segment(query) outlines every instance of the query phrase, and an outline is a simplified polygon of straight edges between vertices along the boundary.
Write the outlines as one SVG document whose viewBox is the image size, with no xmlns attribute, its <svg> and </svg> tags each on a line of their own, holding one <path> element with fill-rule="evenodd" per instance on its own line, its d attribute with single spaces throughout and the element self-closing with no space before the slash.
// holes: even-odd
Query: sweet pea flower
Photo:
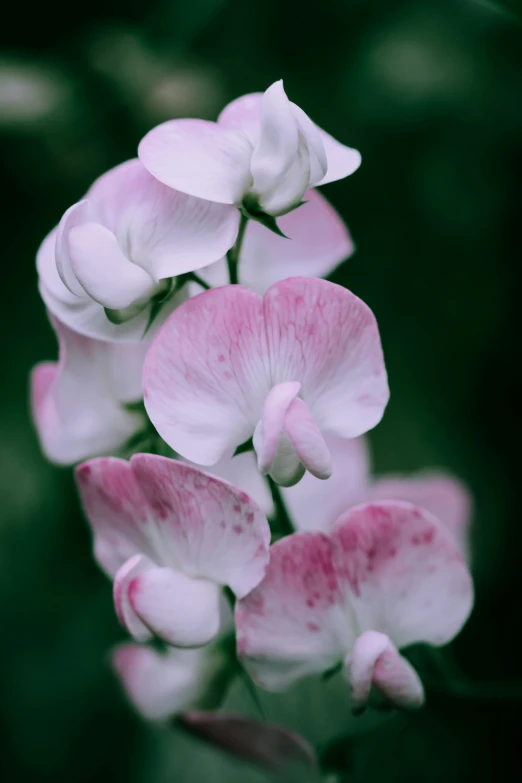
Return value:
<svg viewBox="0 0 522 783">
<path fill-rule="evenodd" d="M 288 100 L 281 81 L 277 81 L 263 93 L 244 95 L 224 108 L 216 123 L 197 119 L 179 119 L 166 122 L 151 130 L 140 143 L 138 153 L 144 165 L 157 179 L 175 189 L 211 201 L 239 206 L 249 216 L 281 216 L 300 205 L 308 188 L 345 178 L 360 166 L 361 157 L 359 152 L 340 143 L 313 123 L 303 110 Z"/>
<path fill-rule="evenodd" d="M 251 222 L 247 227 L 239 256 L 238 275 L 241 283 L 260 293 L 264 293 L 272 284 L 296 275 L 308 277 L 326 277 L 343 261 L 352 255 L 355 246 L 341 217 L 318 190 L 309 190 L 305 195 L 305 202 L 302 206 L 282 217 L 278 222 L 284 237 L 277 235 L 258 222 Z M 229 280 L 227 263 L 224 259 L 200 271 L 199 275 L 209 284 L 214 287 L 227 284 Z"/>
<path fill-rule="evenodd" d="M 96 180 L 82 200 L 68 209 L 56 229 L 45 239 L 38 253 L 37 260 L 41 295 L 49 309 L 64 323 L 76 331 L 101 340 L 135 342 L 142 339 L 156 310 L 165 301 L 162 314 L 163 320 L 180 300 L 174 295 L 176 276 L 198 269 L 220 259 L 235 241 L 238 228 L 238 213 L 233 207 L 209 202 L 175 191 L 158 182 L 136 158 L 115 167 Z"/>
<path fill-rule="evenodd" d="M 145 423 L 145 416 L 125 405 L 142 400 L 141 377 L 146 348 L 143 344 L 118 344 L 94 340 L 71 330 L 51 315 L 50 320 L 59 341 L 59 362 L 41 362 L 33 368 L 30 379 L 32 412 L 42 450 L 51 462 L 64 465 L 74 464 L 89 457 L 96 456 L 120 449 Z"/>
<path fill-rule="evenodd" d="M 363 437 L 345 441 L 333 436 L 327 436 L 325 440 L 329 448 L 334 469 L 332 477 L 327 481 L 319 481 L 307 472 L 299 484 L 283 491 L 283 496 L 296 530 L 320 530 L 327 533 L 341 513 L 358 504 L 369 501 L 394 500 L 408 501 L 429 511 L 445 525 L 453 537 L 463 557 L 469 561 L 469 531 L 472 514 L 472 501 L 469 491 L 458 479 L 442 471 L 422 471 L 409 475 L 386 475 L 374 478 L 371 474 L 371 464 L 368 445 Z M 230 480 L 242 487 L 254 481 L 243 469 L 236 479 L 231 468 L 227 475 Z"/>
<path fill-rule="evenodd" d="M 196 464 L 213 465 L 252 436 L 260 471 L 286 487 L 301 479 L 305 468 L 322 480 L 331 474 L 330 454 L 322 432 L 332 432 L 343 438 L 354 438 L 376 425 L 383 415 L 389 394 L 380 340 L 375 318 L 369 308 L 348 290 L 323 280 L 292 278 L 273 285 L 263 297 L 241 286 L 225 286 L 199 295 L 182 304 L 164 325 L 149 348 L 144 367 L 144 396 L 147 413 L 160 435 L 175 451 Z"/>
<path fill-rule="evenodd" d="M 366 705 L 372 685 L 391 702 L 401 708 L 418 708 L 424 701 L 423 686 L 415 670 L 399 652 L 400 648 L 420 642 L 443 646 L 460 631 L 472 608 L 473 596 L 471 577 L 447 529 L 427 511 L 401 501 L 384 501 L 354 507 L 339 518 L 328 536 L 322 533 L 301 532 L 280 540 L 271 547 L 270 562 L 265 578 L 258 587 L 236 605 L 236 622 L 239 654 L 256 682 L 267 690 L 281 691 L 303 676 L 330 670 L 342 662 L 344 674 L 350 684 L 353 710 L 360 711 Z"/>
<path fill-rule="evenodd" d="M 245 493 L 226 482 L 181 462 L 149 454 L 137 454 L 128 462 L 114 458 L 96 459 L 77 468 L 77 479 L 86 515 L 93 530 L 95 555 L 100 565 L 114 581 L 114 601 L 120 622 L 138 642 L 148 641 L 154 634 L 173 646 L 194 647 L 208 643 L 219 632 L 221 587 L 226 585 L 239 597 L 244 597 L 263 577 L 267 564 L 270 533 L 266 518 L 259 508 Z"/>
<path fill-rule="evenodd" d="M 112 653 L 112 664 L 130 701 L 138 712 L 148 720 L 163 720 L 172 717 L 189 708 L 212 706 L 223 689 L 220 685 L 225 685 L 225 671 L 228 661 L 223 651 L 218 644 L 212 643 L 202 647 L 191 649 L 168 647 L 164 653 L 151 646 L 128 642 L 118 646 Z"/>
</svg>

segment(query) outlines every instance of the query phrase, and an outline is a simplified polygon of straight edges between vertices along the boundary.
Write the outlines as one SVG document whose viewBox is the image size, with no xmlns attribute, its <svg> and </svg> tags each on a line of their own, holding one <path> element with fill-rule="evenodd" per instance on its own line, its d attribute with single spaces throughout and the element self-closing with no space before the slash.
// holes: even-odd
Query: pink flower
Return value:
<svg viewBox="0 0 522 783">
<path fill-rule="evenodd" d="M 31 375 L 31 389 L 32 411 L 42 449 L 49 460 L 59 464 L 73 464 L 87 458 L 119 449 L 144 424 L 145 416 L 126 408 L 124 404 L 142 400 L 141 377 L 146 345 L 123 345 L 94 340 L 74 332 L 51 315 L 51 322 L 57 335 L 59 344 L 59 362 L 43 362 L 35 366 Z"/>
<path fill-rule="evenodd" d="M 298 206 L 309 188 L 343 178 L 351 174 L 359 167 L 361 160 L 359 152 L 341 144 L 315 125 L 305 113 L 287 98 L 281 81 L 277 81 L 263 93 L 246 95 L 229 104 L 222 112 L 217 123 L 191 119 L 172 120 L 159 125 L 148 133 L 139 145 L 139 156 L 146 168 L 162 182 L 185 193 L 224 204 L 234 204 L 253 216 L 263 213 L 275 216 L 283 215 Z"/>
<path fill-rule="evenodd" d="M 338 519 L 328 536 L 321 533 L 296 533 L 272 545 L 269 568 L 262 583 L 235 607 L 239 653 L 256 682 L 269 690 L 282 690 L 304 676 L 329 670 L 341 662 L 351 686 L 353 708 L 358 711 L 366 704 L 372 683 L 384 696 L 398 706 L 414 708 L 421 705 L 424 697 L 422 685 L 416 673 L 397 649 L 419 642 L 442 646 L 458 633 L 471 611 L 473 600 L 471 577 L 449 533 L 434 516 L 410 504 L 395 500 L 354 507 Z"/>
<path fill-rule="evenodd" d="M 469 560 L 469 532 L 472 510 L 471 496 L 465 486 L 455 478 L 441 471 L 424 471 L 405 476 L 398 475 L 373 478 L 370 471 L 370 459 L 367 443 L 363 437 L 348 441 L 328 435 L 326 441 L 332 457 L 333 475 L 327 482 L 320 482 L 308 473 L 297 486 L 284 490 L 284 498 L 293 521 L 298 530 L 312 530 L 328 532 L 340 514 L 352 506 L 366 501 L 401 500 L 410 502 L 427 510 L 445 524 L 456 542 L 463 557 Z M 249 480 L 242 475 L 237 483 L 231 469 L 228 474 L 231 480 L 241 486 Z"/>
<path fill-rule="evenodd" d="M 77 468 L 78 484 L 87 517 L 93 529 L 95 555 L 100 565 L 114 580 L 114 595 L 116 610 L 121 623 L 137 641 L 147 641 L 154 634 L 173 646 L 201 646 L 215 637 L 219 630 L 221 586 L 228 585 L 238 597 L 243 597 L 262 580 L 268 560 L 269 528 L 265 516 L 246 494 L 226 482 L 180 462 L 148 454 L 133 456 L 130 462 L 113 458 L 94 460 Z"/>
<path fill-rule="evenodd" d="M 318 190 L 309 190 L 304 196 L 306 203 L 281 218 L 278 223 L 284 237 L 279 236 L 258 222 L 251 221 L 247 228 L 241 250 L 238 270 L 240 283 L 260 293 L 264 293 L 272 284 L 296 275 L 310 277 L 326 277 L 343 261 L 353 254 L 354 247 L 351 237 L 341 217 Z M 229 283 L 227 263 L 223 259 L 200 271 L 199 275 L 214 287 Z"/>
<path fill-rule="evenodd" d="M 160 434 L 175 451 L 196 464 L 213 465 L 252 436 L 260 470 L 285 487 L 300 480 L 305 468 L 322 480 L 331 474 L 330 454 L 322 433 L 332 432 L 343 438 L 354 438 L 377 424 L 382 417 L 389 394 L 377 324 L 369 308 L 346 289 L 323 280 L 292 278 L 273 285 L 263 297 L 240 286 L 227 286 L 202 293 L 180 306 L 170 317 L 150 347 L 144 367 L 145 404 L 150 418 Z"/>
<path fill-rule="evenodd" d="M 132 342 L 142 339 L 151 315 L 151 305 L 159 305 L 172 291 L 172 278 L 205 266 L 221 258 L 236 240 L 239 216 L 235 208 L 191 197 L 166 187 L 149 174 L 137 159 L 119 165 L 96 180 L 83 200 L 68 209 L 57 228 L 44 240 L 37 257 L 41 294 L 48 308 L 69 327 L 94 338 Z M 179 299 L 171 297 L 162 317 L 171 311 Z"/>
</svg>

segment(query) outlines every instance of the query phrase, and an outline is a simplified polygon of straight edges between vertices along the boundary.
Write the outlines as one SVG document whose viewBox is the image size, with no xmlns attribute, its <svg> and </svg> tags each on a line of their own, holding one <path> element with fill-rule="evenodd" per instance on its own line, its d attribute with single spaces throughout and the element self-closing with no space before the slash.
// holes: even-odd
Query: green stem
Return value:
<svg viewBox="0 0 522 783">
<path fill-rule="evenodd" d="M 233 246 L 228 252 L 226 257 L 227 261 L 230 284 L 236 284 L 239 282 L 238 275 L 238 271 L 241 249 L 248 221 L 248 217 L 241 213 L 241 214 L 237 238 Z"/>
<path fill-rule="evenodd" d="M 212 287 L 195 273 L 192 272 L 187 274 L 187 280 L 191 281 L 199 285 L 205 290 L 210 290 Z"/>
<path fill-rule="evenodd" d="M 266 476 L 270 490 L 276 513 L 277 523 L 277 531 L 285 535 L 291 535 L 294 531 L 294 527 L 284 501 L 279 487 L 270 476 Z"/>
</svg>

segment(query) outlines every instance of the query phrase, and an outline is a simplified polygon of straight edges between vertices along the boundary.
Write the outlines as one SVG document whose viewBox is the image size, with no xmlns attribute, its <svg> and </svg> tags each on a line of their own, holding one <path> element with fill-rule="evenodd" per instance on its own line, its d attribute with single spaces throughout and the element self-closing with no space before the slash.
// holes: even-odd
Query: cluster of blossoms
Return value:
<svg viewBox="0 0 522 783">
<path fill-rule="evenodd" d="M 287 97 L 279 81 L 262 94 L 245 95 L 225 108 L 216 123 L 189 119 L 166 122 L 146 135 L 139 147 L 139 158 L 119 165 L 96 180 L 83 199 L 69 208 L 38 250 L 39 288 L 59 341 L 59 362 L 39 364 L 32 373 L 33 415 L 44 452 L 54 463 L 81 464 L 76 471 L 82 502 L 93 531 L 95 558 L 113 582 L 117 617 L 132 639 L 114 651 L 113 662 L 133 702 L 146 717 L 162 719 L 192 707 L 216 703 L 237 657 L 259 687 L 282 691 L 300 678 L 341 668 L 348 684 L 346 696 L 355 712 L 366 708 L 372 690 L 397 707 L 414 708 L 424 703 L 423 682 L 400 649 L 418 641 L 443 646 L 459 632 L 473 607 L 472 583 L 466 562 L 470 501 L 462 485 L 441 473 L 373 480 L 364 436 L 383 416 L 389 393 L 378 327 L 372 311 L 349 290 L 322 279 L 353 252 L 353 242 L 339 215 L 315 187 L 351 175 L 360 165 L 360 154 L 330 137 Z M 149 642 L 162 639 L 164 651 Z"/>
</svg>

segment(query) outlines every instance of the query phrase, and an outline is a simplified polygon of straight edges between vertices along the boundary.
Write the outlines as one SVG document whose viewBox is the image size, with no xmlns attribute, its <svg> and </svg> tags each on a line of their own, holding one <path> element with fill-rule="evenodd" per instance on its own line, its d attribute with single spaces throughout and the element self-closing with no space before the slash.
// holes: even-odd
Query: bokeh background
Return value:
<svg viewBox="0 0 522 783">
<path fill-rule="evenodd" d="M 265 0 L 253 3 L 242 0 L 105 0 L 67 7 L 51 2 L 13 3 L 1 32 L 0 111 L 3 270 L 0 290 L 3 345 L 0 424 L 0 700 L 1 771 L 3 781 L 174 783 L 264 781 L 263 776 L 169 730 L 148 727 L 129 708 L 107 664 L 108 649 L 124 636 L 114 617 L 109 585 L 92 561 L 88 531 L 79 510 L 70 470 L 53 468 L 41 457 L 28 413 L 28 373 L 33 363 L 56 356 L 56 345 L 36 289 L 35 252 L 42 238 L 102 171 L 135 154 L 138 141 L 151 126 L 174 116 L 215 117 L 223 104 L 240 94 L 263 89 L 282 76 L 289 96 L 336 137 L 362 150 L 363 166 L 352 178 L 326 187 L 326 193 L 349 224 L 359 250 L 334 276 L 372 306 L 380 324 L 393 395 L 384 420 L 371 435 L 376 471 L 409 471 L 441 465 L 463 479 L 474 494 L 473 561 L 477 598 L 474 614 L 452 649 L 460 666 L 476 683 L 499 681 L 489 695 L 429 693 L 428 707 L 406 723 L 388 722 L 356 741 L 362 749 L 349 780 L 358 783 L 386 778 L 392 783 L 502 780 L 518 756 L 521 676 L 519 646 L 521 533 L 518 460 L 521 438 L 515 419 L 520 397 L 516 332 L 519 320 L 520 202 L 522 107 L 522 9 L 519 3 L 479 0 Z M 346 715 L 343 689 L 310 684 L 281 699 L 264 700 L 269 717 L 295 727 L 320 745 L 330 735 L 365 728 Z M 253 711 L 244 694 L 231 695 L 233 707 Z"/>
</svg>

